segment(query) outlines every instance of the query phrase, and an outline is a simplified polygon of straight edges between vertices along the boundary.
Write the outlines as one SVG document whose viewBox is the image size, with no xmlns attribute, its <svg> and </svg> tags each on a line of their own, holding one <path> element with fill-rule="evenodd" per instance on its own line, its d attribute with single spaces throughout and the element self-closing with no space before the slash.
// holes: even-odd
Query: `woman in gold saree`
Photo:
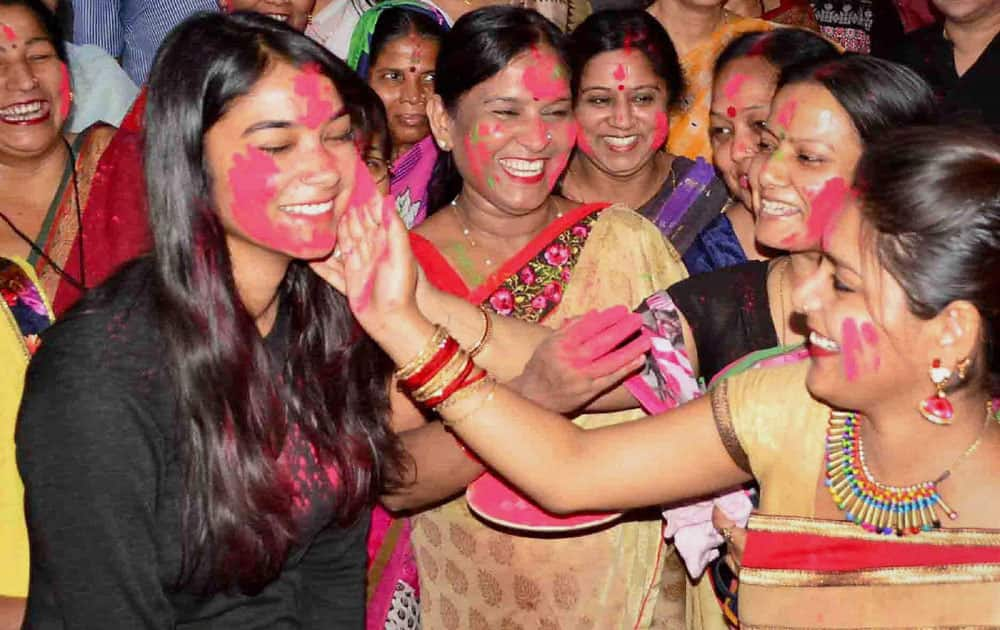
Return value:
<svg viewBox="0 0 1000 630">
<path fill-rule="evenodd" d="M 1000 432 L 993 395 L 1000 364 L 1000 281 L 993 270 L 1000 260 L 1000 142 L 994 134 L 936 128 L 899 129 L 867 147 L 858 167 L 856 184 L 831 205 L 822 240 L 823 260 L 814 273 L 796 288 L 795 302 L 809 329 L 809 360 L 747 371 L 721 384 L 708 395 L 663 415 L 585 432 L 488 380 L 440 409 L 445 422 L 477 454 L 547 508 L 561 512 L 594 509 L 617 509 L 682 500 L 753 479 L 761 485 L 761 505 L 751 518 L 741 577 L 741 623 L 747 628 L 980 627 L 1000 625 L 1000 508 L 993 499 L 1000 490 Z M 360 321 L 402 366 L 420 357 L 434 329 L 407 295 L 416 280 L 400 225 L 390 224 L 390 263 L 374 269 L 370 248 L 353 238 L 350 286 L 377 285 Z M 768 154 L 761 176 L 781 167 L 781 149 Z"/>
</svg>

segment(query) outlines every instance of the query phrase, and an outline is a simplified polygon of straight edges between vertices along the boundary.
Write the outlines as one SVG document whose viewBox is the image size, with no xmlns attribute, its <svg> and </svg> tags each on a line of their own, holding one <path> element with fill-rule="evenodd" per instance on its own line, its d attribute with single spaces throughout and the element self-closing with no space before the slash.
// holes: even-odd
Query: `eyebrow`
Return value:
<svg viewBox="0 0 1000 630">
<path fill-rule="evenodd" d="M 241 136 L 244 137 L 258 131 L 272 129 L 287 129 L 297 125 L 299 123 L 285 120 L 266 120 L 254 124 L 245 129 Z M 331 115 L 324 124 L 341 118 L 349 114 L 347 108 L 345 107 Z"/>
<path fill-rule="evenodd" d="M 861 276 L 860 272 L 826 247 L 822 247 L 821 252 L 837 266 L 841 267 L 851 272 L 860 278 Z"/>
</svg>

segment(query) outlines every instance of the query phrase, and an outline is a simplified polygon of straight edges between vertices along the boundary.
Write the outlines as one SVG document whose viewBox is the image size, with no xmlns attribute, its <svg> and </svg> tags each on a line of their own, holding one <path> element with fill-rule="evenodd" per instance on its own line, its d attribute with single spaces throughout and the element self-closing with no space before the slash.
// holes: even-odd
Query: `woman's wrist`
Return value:
<svg viewBox="0 0 1000 630">
<path fill-rule="evenodd" d="M 403 313 L 395 317 L 376 334 L 371 335 L 375 340 L 397 365 L 405 365 L 418 355 L 435 332 L 435 326 L 415 308 L 409 312 Z"/>
</svg>

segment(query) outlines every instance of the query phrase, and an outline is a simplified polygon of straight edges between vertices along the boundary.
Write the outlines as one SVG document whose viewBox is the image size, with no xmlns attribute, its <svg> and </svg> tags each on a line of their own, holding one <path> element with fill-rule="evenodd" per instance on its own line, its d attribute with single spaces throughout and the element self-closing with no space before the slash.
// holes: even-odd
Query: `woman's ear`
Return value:
<svg viewBox="0 0 1000 630">
<path fill-rule="evenodd" d="M 451 132 L 452 124 L 452 120 L 439 95 L 435 94 L 430 97 L 427 103 L 427 113 L 432 133 L 438 148 L 444 151 L 450 151 L 454 145 Z"/>
<path fill-rule="evenodd" d="M 933 319 L 934 334 L 938 351 L 942 360 L 947 365 L 959 362 L 976 354 L 982 338 L 981 332 L 982 318 L 978 310 L 972 303 L 964 300 L 958 300 L 950 304 Z"/>
</svg>

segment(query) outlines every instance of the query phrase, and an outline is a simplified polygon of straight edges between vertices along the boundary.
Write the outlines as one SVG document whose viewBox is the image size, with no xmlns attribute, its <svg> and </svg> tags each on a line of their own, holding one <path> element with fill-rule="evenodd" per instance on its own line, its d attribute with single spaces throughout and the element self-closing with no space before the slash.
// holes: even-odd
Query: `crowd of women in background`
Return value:
<svg viewBox="0 0 1000 630">
<path fill-rule="evenodd" d="M 604 9 L 578 0 L 512 7 L 450 1 L 388 0 L 363 8 L 351 2 L 232 0 L 182 23 L 162 43 L 147 84 L 136 89 L 105 54 L 80 49 L 62 36 L 68 4 L 0 0 L 0 359 L 11 367 L 0 380 L 0 628 L 173 627 L 544 628 L 906 627 L 1000 625 L 1000 516 L 989 499 L 1000 480 L 995 379 L 1000 328 L 1000 157 L 995 100 L 983 87 L 995 64 L 1000 7 L 990 0 L 938 4 L 952 49 L 940 58 L 915 60 L 909 39 L 885 54 L 909 65 L 849 51 L 880 53 L 870 14 L 864 34 L 830 27 L 811 4 L 657 0 L 645 8 Z M 920 21 L 882 6 L 875 20 Z"/>
</svg>

